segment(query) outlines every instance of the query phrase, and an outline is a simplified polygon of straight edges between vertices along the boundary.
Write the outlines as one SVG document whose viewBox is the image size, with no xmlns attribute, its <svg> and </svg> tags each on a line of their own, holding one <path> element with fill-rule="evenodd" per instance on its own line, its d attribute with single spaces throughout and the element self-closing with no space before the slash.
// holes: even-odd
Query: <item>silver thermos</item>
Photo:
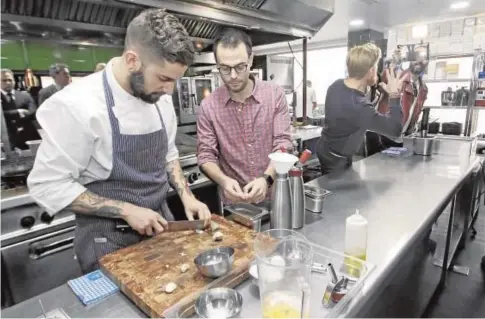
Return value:
<svg viewBox="0 0 485 319">
<path fill-rule="evenodd" d="M 288 174 L 276 174 L 276 178 L 273 186 L 272 195 L 272 206 L 270 216 L 270 229 L 292 229 L 292 214 L 291 195 L 290 184 Z"/>
<path fill-rule="evenodd" d="M 299 229 L 304 226 L 305 216 L 305 199 L 303 183 L 303 170 L 298 167 L 294 167 L 289 172 L 289 178 L 290 188 L 292 196 L 291 202 L 292 218 L 292 229 Z"/>
<path fill-rule="evenodd" d="M 289 171 L 290 189 L 292 197 L 291 201 L 292 211 L 292 229 L 298 229 L 303 228 L 305 221 L 305 211 L 306 213 L 305 200 L 304 186 L 303 175 L 303 166 L 312 154 L 310 150 L 304 150 L 300 156 L 298 164 Z"/>
</svg>

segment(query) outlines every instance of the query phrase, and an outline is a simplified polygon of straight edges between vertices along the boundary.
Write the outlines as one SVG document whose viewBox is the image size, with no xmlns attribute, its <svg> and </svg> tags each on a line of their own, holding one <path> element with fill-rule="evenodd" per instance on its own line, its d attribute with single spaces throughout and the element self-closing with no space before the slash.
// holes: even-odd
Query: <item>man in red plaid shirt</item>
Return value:
<svg viewBox="0 0 485 319">
<path fill-rule="evenodd" d="M 225 29 L 214 43 L 214 52 L 220 75 L 225 85 L 218 88 L 200 104 L 197 125 L 198 142 L 197 151 L 198 162 L 205 174 L 219 185 L 223 191 L 223 199 L 225 203 L 236 203 L 240 202 L 259 203 L 269 196 L 275 172 L 269 165 L 270 161 L 268 155 L 282 148 L 291 149 L 290 119 L 285 94 L 282 88 L 272 82 L 262 81 L 249 75 L 253 60 L 252 45 L 249 36 L 243 32 L 235 29 Z"/>
</svg>

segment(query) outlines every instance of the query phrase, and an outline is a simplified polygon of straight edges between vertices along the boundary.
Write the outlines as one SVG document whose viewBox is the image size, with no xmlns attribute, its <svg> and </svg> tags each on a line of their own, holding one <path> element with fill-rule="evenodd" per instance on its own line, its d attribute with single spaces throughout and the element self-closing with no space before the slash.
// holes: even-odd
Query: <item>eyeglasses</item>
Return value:
<svg viewBox="0 0 485 319">
<path fill-rule="evenodd" d="M 228 75 L 231 74 L 233 68 L 237 73 L 247 72 L 248 64 L 240 64 L 233 67 L 223 65 L 218 67 L 219 72 L 224 75 Z"/>
</svg>

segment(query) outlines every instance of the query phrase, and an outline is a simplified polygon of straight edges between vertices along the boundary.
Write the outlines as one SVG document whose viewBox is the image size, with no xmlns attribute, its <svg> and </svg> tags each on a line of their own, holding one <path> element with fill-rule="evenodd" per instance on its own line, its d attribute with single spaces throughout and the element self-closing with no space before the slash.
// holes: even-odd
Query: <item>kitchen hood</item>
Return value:
<svg viewBox="0 0 485 319">
<path fill-rule="evenodd" d="M 210 51 L 213 40 L 224 26 L 231 26 L 243 29 L 250 35 L 254 46 L 292 40 L 304 37 L 312 37 L 328 20 L 333 14 L 335 0 L 1 0 L 1 9 L 2 39 L 57 42 L 67 44 L 122 47 L 126 26 L 142 10 L 150 7 L 163 8 L 177 16 L 193 38 L 197 50 L 201 52 Z"/>
</svg>

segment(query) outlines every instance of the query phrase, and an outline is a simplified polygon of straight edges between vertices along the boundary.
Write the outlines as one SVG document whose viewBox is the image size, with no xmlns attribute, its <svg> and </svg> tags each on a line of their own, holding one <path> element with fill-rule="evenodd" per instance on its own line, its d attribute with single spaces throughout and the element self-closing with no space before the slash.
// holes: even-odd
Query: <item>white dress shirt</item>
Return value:
<svg viewBox="0 0 485 319">
<path fill-rule="evenodd" d="M 309 87 L 306 87 L 307 91 L 306 112 L 307 117 L 313 117 L 313 103 L 317 101 L 316 98 L 316 94 L 314 89 Z M 296 98 L 296 109 L 295 111 L 296 117 L 303 117 L 303 89 L 301 88 L 297 91 Z"/>
<path fill-rule="evenodd" d="M 43 129 L 44 137 L 37 153 L 34 167 L 28 178 L 28 185 L 32 198 L 52 215 L 69 205 L 87 189 L 83 185 L 94 181 L 107 179 L 110 175 L 113 166 L 112 149 L 112 132 L 103 89 L 102 72 L 97 72 L 83 78 L 67 86 L 47 100 L 37 112 L 37 120 Z M 126 92 L 118 83 L 112 74 L 112 60 L 106 67 L 108 82 L 113 92 L 115 105 L 113 110 L 120 127 L 120 133 L 133 135 L 150 133 L 161 129 L 161 123 L 155 105 L 145 103 Z M 163 95 L 157 104 L 161 113 L 168 137 L 168 152 L 166 158 L 167 163 L 176 159 L 179 155 L 175 143 L 177 128 L 177 121 L 171 97 L 170 95 Z"/>
</svg>

